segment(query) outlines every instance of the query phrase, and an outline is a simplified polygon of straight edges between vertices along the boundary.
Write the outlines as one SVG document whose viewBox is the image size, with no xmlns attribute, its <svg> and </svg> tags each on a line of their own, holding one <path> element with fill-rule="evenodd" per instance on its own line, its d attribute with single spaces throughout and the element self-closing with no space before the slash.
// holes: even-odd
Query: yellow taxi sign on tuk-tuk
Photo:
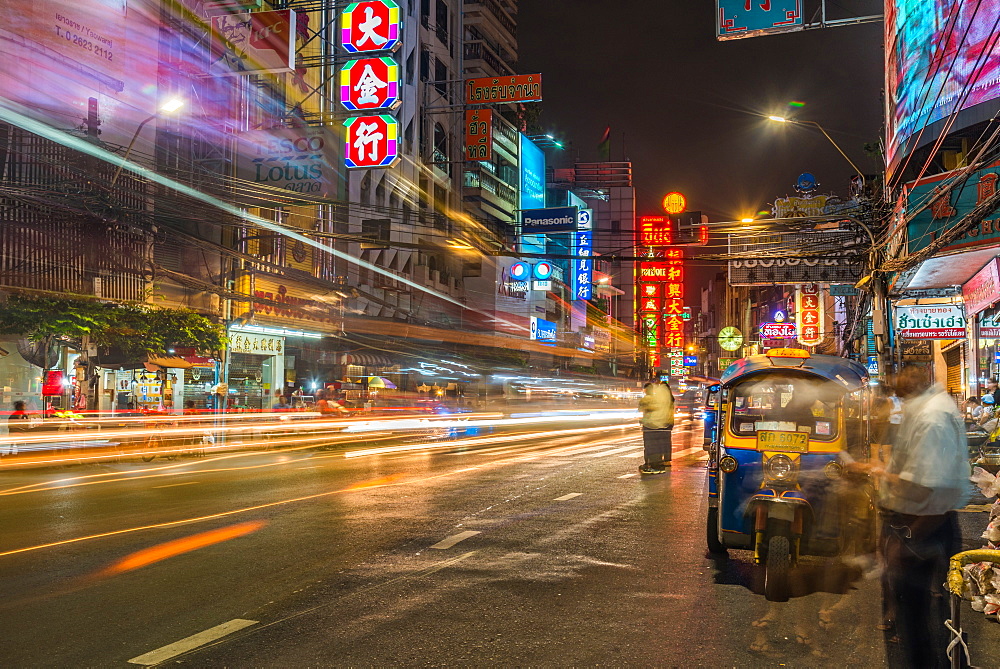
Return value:
<svg viewBox="0 0 1000 669">
<path fill-rule="evenodd" d="M 757 432 L 757 451 L 766 451 L 805 452 L 808 450 L 809 433 L 805 432 L 771 431 L 773 430 L 761 430 Z"/>
<path fill-rule="evenodd" d="M 765 355 L 770 358 L 798 358 L 805 359 L 810 358 L 810 353 L 804 349 L 790 348 L 775 348 L 767 351 Z"/>
</svg>

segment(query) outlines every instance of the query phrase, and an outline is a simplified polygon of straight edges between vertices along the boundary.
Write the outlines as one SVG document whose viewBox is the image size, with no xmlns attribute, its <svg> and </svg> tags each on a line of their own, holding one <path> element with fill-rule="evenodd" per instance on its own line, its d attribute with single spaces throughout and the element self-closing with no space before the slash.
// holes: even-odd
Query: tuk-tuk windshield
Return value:
<svg viewBox="0 0 1000 669">
<path fill-rule="evenodd" d="M 838 437 L 840 402 L 843 392 L 832 382 L 803 378 L 791 378 L 786 375 L 754 376 L 730 389 L 731 403 L 731 429 L 736 436 L 752 437 L 762 430 L 773 431 L 808 432 L 812 440 L 831 441 Z"/>
</svg>

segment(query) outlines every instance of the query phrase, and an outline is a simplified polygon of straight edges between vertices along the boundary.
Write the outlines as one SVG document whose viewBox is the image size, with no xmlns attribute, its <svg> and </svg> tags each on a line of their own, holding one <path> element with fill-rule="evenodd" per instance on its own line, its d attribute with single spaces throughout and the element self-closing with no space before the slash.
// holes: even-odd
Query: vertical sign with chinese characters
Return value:
<svg viewBox="0 0 1000 669">
<path fill-rule="evenodd" d="M 676 349 L 682 352 L 684 344 L 683 263 L 683 249 L 670 248 L 662 251 L 662 259 L 639 263 L 636 290 L 637 309 L 640 323 L 642 323 L 644 340 L 647 345 L 655 349 Z"/>
<path fill-rule="evenodd" d="M 401 10 L 393 0 L 365 0 L 348 4 L 340 16 L 341 46 L 350 54 L 386 51 L 386 55 L 350 60 L 340 69 L 341 104 L 350 111 L 363 113 L 367 110 L 392 110 L 400 104 L 400 80 L 398 63 L 387 54 L 399 46 L 401 33 Z M 395 118 L 386 114 L 350 117 L 344 121 L 345 135 L 344 160 L 347 168 L 391 167 L 398 162 L 398 125 Z"/>
<path fill-rule="evenodd" d="M 571 277 L 572 300 L 589 300 L 592 296 L 592 276 L 593 262 L 591 258 L 593 232 L 589 225 L 584 229 L 579 229 L 575 232 L 574 255 L 580 257 L 571 261 L 572 272 Z M 581 214 L 585 211 L 590 210 L 581 210 Z"/>
<path fill-rule="evenodd" d="M 487 161 L 492 160 L 492 109 L 477 108 L 466 111 L 465 115 L 466 159 L 473 161 Z"/>
<path fill-rule="evenodd" d="M 798 325 L 798 341 L 802 344 L 809 346 L 815 346 L 822 342 L 824 335 L 823 329 L 824 311 L 823 291 L 818 284 L 804 284 L 796 287 L 796 313 Z"/>
</svg>

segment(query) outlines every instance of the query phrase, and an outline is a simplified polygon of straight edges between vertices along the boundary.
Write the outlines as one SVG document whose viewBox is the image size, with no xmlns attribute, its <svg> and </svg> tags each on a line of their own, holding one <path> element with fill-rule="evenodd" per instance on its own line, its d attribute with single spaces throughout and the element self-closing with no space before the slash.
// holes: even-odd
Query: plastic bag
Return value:
<svg viewBox="0 0 1000 669">
<path fill-rule="evenodd" d="M 982 494 L 988 498 L 992 498 L 1000 495 L 1000 482 L 997 477 L 981 467 L 973 467 L 973 473 L 969 479 L 975 484 Z"/>
</svg>

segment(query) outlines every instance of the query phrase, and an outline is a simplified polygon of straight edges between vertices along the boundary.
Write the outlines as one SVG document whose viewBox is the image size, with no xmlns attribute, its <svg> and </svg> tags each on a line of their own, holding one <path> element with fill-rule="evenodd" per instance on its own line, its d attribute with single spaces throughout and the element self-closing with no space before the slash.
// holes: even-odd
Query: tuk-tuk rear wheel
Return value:
<svg viewBox="0 0 1000 669">
<path fill-rule="evenodd" d="M 789 600 L 789 574 L 791 563 L 790 542 L 787 536 L 775 535 L 769 538 L 765 569 L 765 577 L 764 590 L 765 598 L 770 601 L 783 602 Z"/>
<path fill-rule="evenodd" d="M 707 546 L 710 553 L 726 553 L 726 547 L 718 540 L 718 527 L 719 523 L 718 514 L 719 510 L 718 507 L 709 507 L 706 525 L 706 535 Z"/>
</svg>

